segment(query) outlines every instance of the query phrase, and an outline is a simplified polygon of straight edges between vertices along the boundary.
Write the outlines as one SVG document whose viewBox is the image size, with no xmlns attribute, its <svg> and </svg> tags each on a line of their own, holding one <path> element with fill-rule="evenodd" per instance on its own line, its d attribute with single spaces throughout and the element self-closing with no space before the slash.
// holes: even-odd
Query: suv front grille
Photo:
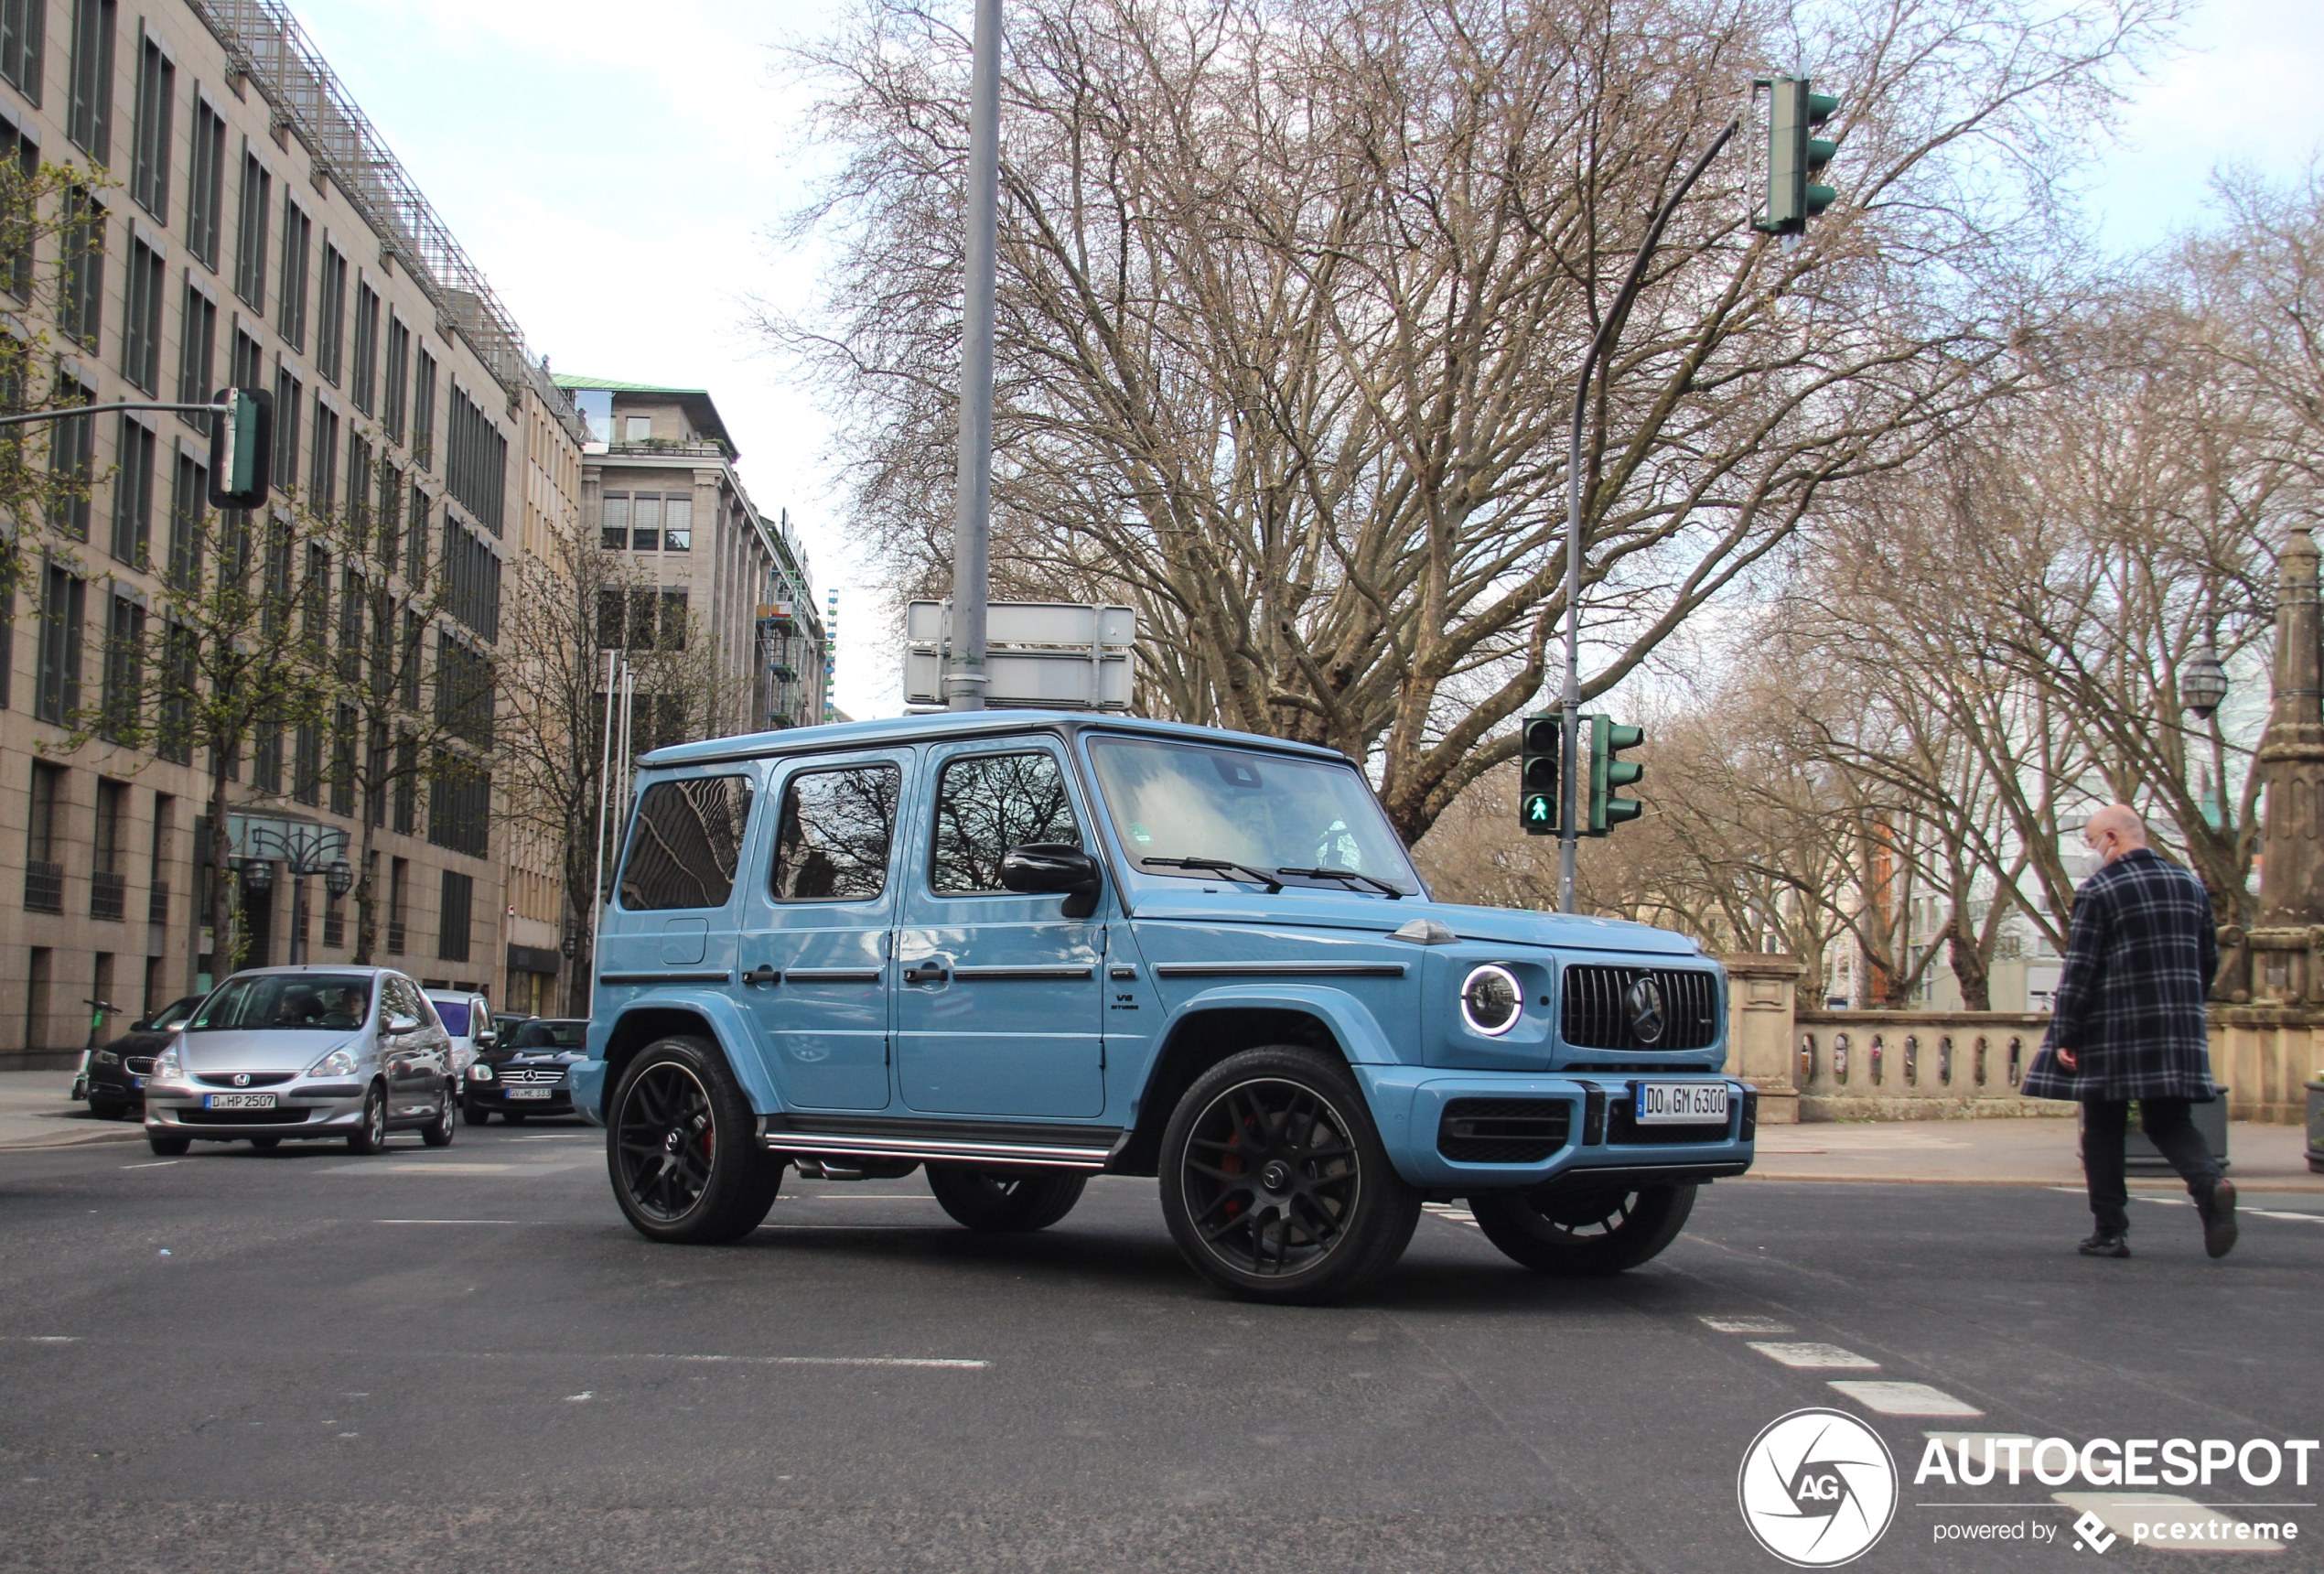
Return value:
<svg viewBox="0 0 2324 1574">
<path fill-rule="evenodd" d="M 1707 970 L 1571 965 L 1563 971 L 1562 1036 L 1574 1047 L 1627 1051 L 1700 1050 L 1716 1043 L 1720 1029 L 1721 993 L 1717 975 Z M 1638 979 L 1651 976 L 1662 990 L 1665 1025 L 1660 1036 L 1651 1042 L 1641 1040 L 1633 1030 L 1626 996 Z"/>
<path fill-rule="evenodd" d="M 1449 1101 L 1439 1121 L 1437 1149 L 1447 1159 L 1457 1162 L 1512 1164 L 1533 1163 L 1545 1159 L 1567 1144 L 1572 1120 L 1572 1104 L 1565 1100 L 1467 1098 Z"/>
</svg>

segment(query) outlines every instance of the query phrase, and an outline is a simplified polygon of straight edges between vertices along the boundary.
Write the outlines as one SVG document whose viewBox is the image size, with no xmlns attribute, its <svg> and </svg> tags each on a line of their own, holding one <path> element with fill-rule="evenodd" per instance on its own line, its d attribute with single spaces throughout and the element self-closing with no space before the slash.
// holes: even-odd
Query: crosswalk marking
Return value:
<svg viewBox="0 0 2324 1574">
<path fill-rule="evenodd" d="M 1480 1228 L 1468 1209 L 1457 1204 L 1432 1202 L 1423 1203 L 1423 1211 L 1447 1222 L 1474 1228 Z"/>
<path fill-rule="evenodd" d="M 1713 1331 L 1727 1333 L 1781 1334 L 1795 1331 L 1791 1325 L 1772 1318 L 1759 1316 L 1744 1316 L 1724 1317 L 1702 1316 L 1697 1320 Z"/>
<path fill-rule="evenodd" d="M 1880 1363 L 1833 1344 L 1821 1342 L 1777 1342 L 1751 1341 L 1748 1347 L 1789 1367 L 1815 1370 L 1877 1370 Z"/>
<path fill-rule="evenodd" d="M 1976 1417 L 1985 1412 L 1929 1385 L 1894 1381 L 1833 1381 L 1827 1385 L 1879 1414 L 1904 1417 Z"/>
</svg>

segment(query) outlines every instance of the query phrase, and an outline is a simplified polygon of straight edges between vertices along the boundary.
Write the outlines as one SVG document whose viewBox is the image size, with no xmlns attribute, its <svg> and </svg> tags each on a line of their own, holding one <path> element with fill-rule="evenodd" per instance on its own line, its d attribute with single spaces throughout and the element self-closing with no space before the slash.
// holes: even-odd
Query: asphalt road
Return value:
<svg viewBox="0 0 2324 1574">
<path fill-rule="evenodd" d="M 1895 1523 L 1856 1569 L 2183 1568 L 2190 1555 L 2114 1544 L 2101 1558 L 2076 1551 L 2049 1487 L 1914 1488 L 1910 1478 L 1932 1428 L 2063 1436 L 2314 1437 L 2324 1411 L 2318 1310 L 2324 1272 L 2324 1199 L 2248 1197 L 2243 1247 L 2222 1263 L 2205 1259 L 2186 1207 L 2135 1202 L 2136 1258 L 2092 1262 L 2071 1251 L 2088 1223 L 2078 1198 L 2041 1189 L 1726 1182 L 1706 1191 L 1683 1239 L 1649 1267 L 1611 1281 L 1548 1281 L 1510 1265 L 1453 1209 L 1431 1213 L 1398 1273 L 1361 1303 L 1326 1310 L 1259 1310 L 1210 1293 L 1177 1260 L 1146 1180 L 1101 1179 L 1064 1223 L 1035 1237 L 979 1238 L 952 1225 L 915 1180 L 851 1186 L 790 1180 L 768 1227 L 737 1248 L 662 1248 L 633 1235 L 609 1201 L 597 1133 L 541 1124 L 468 1130 L 441 1153 L 402 1137 L 388 1156 L 204 1147 L 174 1162 L 131 1146 L 0 1154 L 0 1569 L 98 1570 L 933 1570 L 1727 1571 L 1781 1568 L 1748 1537 L 1735 1502 L 1742 1450 L 1777 1416 L 1822 1404 L 1870 1418 L 1906 1472 Z M 1880 1417 L 1827 1385 L 1861 1378 L 1924 1384 L 1983 1414 L 1965 1421 Z M 2227 1563 L 2324 1568 L 2324 1511 L 2231 1506 L 2232 1515 L 2301 1526 L 2284 1553 Z M 2047 1525 L 2053 1541 L 1938 1544 L 1940 1524 Z M 1755 1344 L 1829 1343 L 1877 1369 L 1794 1368 Z M 2209 1504 L 2317 1503 L 2322 1487 L 2198 1492 Z M 1723 1332 L 1704 1320 L 1782 1327 Z"/>
</svg>

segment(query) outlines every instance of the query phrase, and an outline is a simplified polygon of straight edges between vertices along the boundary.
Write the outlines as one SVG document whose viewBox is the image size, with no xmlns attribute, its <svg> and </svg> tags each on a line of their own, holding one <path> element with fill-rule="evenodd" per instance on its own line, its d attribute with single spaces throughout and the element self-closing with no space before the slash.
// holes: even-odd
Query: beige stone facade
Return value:
<svg viewBox="0 0 2324 1574">
<path fill-rule="evenodd" d="M 0 120 L 48 163 L 103 164 L 110 177 L 101 323 L 68 357 L 98 402 L 200 398 L 234 381 L 274 390 L 297 484 L 349 490 L 368 467 L 373 494 L 426 529 L 434 564 L 457 555 L 478 591 L 463 599 L 457 637 L 489 650 L 497 638 L 497 591 L 509 559 L 579 516 L 582 426 L 568 400 L 530 360 L 516 328 L 285 11 L 270 0 L 165 0 L 91 7 L 113 36 L 73 27 L 73 0 L 27 0 L 41 37 L 0 62 Z M 14 597 L 0 693 L 0 1066 L 48 1063 L 88 1040 L 91 997 L 122 1008 L 107 1032 L 203 981 L 210 947 L 197 907 L 198 824 L 210 790 L 210 765 L 96 744 L 66 753 L 64 727 L 42 715 L 44 664 L 74 663 L 84 686 L 97 682 L 109 609 L 155 594 L 149 542 L 160 540 L 181 456 L 206 459 L 207 441 L 190 419 L 171 413 L 101 416 L 87 537 L 41 521 L 16 521 L 33 570 Z M 468 803 L 435 814 L 424 785 L 416 814 L 376 830 L 384 956 L 421 977 L 508 997 L 512 945 L 535 967 L 557 948 L 555 862 L 534 848 L 509 848 Z M 322 791 L 263 798 L 247 783 L 236 791 L 252 814 L 353 829 L 352 806 Z M 267 894 L 248 898 L 253 962 L 286 960 L 292 897 L 279 873 Z M 318 961 L 347 958 L 355 918 L 308 880 L 307 955 Z M 118 534 L 111 524 L 138 512 L 121 490 L 138 470 L 148 434 L 156 469 L 143 521 Z M 158 377 L 139 376 L 125 337 L 158 318 Z M 159 261 L 159 312 L 133 314 L 131 270 Z"/>
</svg>

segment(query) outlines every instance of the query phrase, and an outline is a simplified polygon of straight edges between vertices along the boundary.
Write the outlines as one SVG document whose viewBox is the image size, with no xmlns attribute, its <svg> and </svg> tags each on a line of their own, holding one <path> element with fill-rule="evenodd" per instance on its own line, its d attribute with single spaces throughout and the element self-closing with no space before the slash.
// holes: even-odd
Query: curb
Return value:
<svg viewBox="0 0 2324 1574">
<path fill-rule="evenodd" d="M 1732 1180 L 1824 1183 L 2005 1186 L 2037 1188 L 2069 1187 L 2080 1191 L 2084 1181 L 2081 1174 L 2039 1176 L 1973 1176 L 1897 1173 L 1847 1174 L 1766 1170 L 1756 1168 Z M 2324 1192 L 2324 1180 L 2308 1177 L 2255 1178 L 2243 1174 L 2232 1176 L 2241 1189 L 2270 1192 Z M 2129 1191 L 2183 1191 L 2183 1184 L 2174 1177 L 2167 1179 L 2133 1177 L 2126 1181 Z"/>
<path fill-rule="evenodd" d="M 78 1132 L 66 1132 L 23 1138 L 0 1138 L 0 1152 L 52 1149 L 115 1142 L 141 1141 L 145 1138 L 143 1122 L 124 1122 L 123 1128 Z"/>
</svg>

